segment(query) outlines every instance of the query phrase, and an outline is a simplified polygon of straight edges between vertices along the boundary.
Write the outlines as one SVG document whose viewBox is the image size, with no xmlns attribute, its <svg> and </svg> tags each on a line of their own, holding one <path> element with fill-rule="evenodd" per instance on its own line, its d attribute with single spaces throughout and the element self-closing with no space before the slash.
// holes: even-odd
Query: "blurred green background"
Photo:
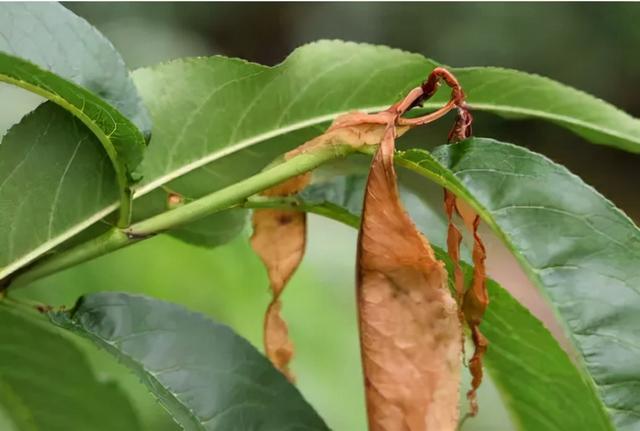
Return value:
<svg viewBox="0 0 640 431">
<path fill-rule="evenodd" d="M 101 30 L 114 43 L 131 69 L 185 56 L 221 54 L 274 65 L 297 46 L 318 39 L 335 38 L 388 45 L 416 52 L 453 66 L 504 66 L 541 74 L 585 90 L 618 106 L 636 117 L 640 116 L 640 60 L 640 4 L 526 3 L 181 3 L 70 3 L 65 5 Z M 229 324 L 260 348 L 262 316 L 268 301 L 267 280 L 260 262 L 248 249 L 248 231 L 228 245 L 212 250 L 186 245 L 168 237 L 157 237 L 41 281 L 16 293 L 54 305 L 72 304 L 78 296 L 89 291 L 122 290 L 143 293 L 187 306 Z M 353 282 L 356 233 L 348 228 L 315 217 L 311 219 L 308 255 L 284 296 L 284 312 L 297 348 L 293 367 L 301 390 L 335 431 L 365 430 L 365 420 L 356 326 Z M 636 186 L 639 178 L 640 156 L 583 143 L 581 139 L 562 129 L 533 120 L 509 121 L 478 113 L 474 133 L 524 145 L 563 163 L 626 211 L 637 221 L 640 217 L 640 196 Z M 126 387 L 145 424 L 145 430 L 175 430 L 179 429 L 136 379 L 95 349 L 77 340 L 87 350 L 99 375 L 119 381 Z M 496 391 L 488 381 L 481 390 L 481 416 L 466 423 L 464 430 L 513 430 Z M 425 146 L 443 144 L 447 127 L 426 135 L 430 140 Z M 0 124 L 11 124 L 10 110 L 2 108 Z"/>
</svg>

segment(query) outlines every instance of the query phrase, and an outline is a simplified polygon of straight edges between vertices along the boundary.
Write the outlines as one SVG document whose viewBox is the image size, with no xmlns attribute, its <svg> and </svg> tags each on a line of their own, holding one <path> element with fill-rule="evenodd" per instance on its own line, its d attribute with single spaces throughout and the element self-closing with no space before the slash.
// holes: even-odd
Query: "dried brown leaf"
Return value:
<svg viewBox="0 0 640 431">
<path fill-rule="evenodd" d="M 445 209 L 449 222 L 447 243 L 448 247 L 448 253 L 454 264 L 455 271 L 454 276 L 456 291 L 462 317 L 470 328 L 474 349 L 473 355 L 469 362 L 469 368 L 472 376 L 471 389 L 466 393 L 470 403 L 470 409 L 469 416 L 474 416 L 478 414 L 477 391 L 483 379 L 482 359 L 488 347 L 488 340 L 484 337 L 479 328 L 484 314 L 489 303 L 489 299 L 486 284 L 486 276 L 485 263 L 486 253 L 484 245 L 478 233 L 480 218 L 472 208 L 462 200 L 458 200 L 454 194 L 445 189 Z M 467 229 L 472 233 L 474 242 L 472 256 L 474 267 L 472 286 L 464 292 L 464 281 L 461 269 L 459 265 L 461 234 L 453 222 L 453 218 L 456 213 L 460 215 Z"/>
<path fill-rule="evenodd" d="M 460 246 L 462 239 L 462 235 L 455 224 L 453 220 L 456 209 L 456 199 L 455 195 L 446 189 L 444 189 L 444 201 L 445 211 L 448 220 L 447 241 L 447 248 L 448 254 L 452 261 L 454 270 L 454 283 L 456 294 L 456 299 L 458 306 L 458 317 L 461 327 L 463 326 L 465 319 L 462 307 L 465 292 L 464 279 L 464 275 L 460 263 Z M 465 340 L 464 333 L 461 331 L 460 341 L 463 360 L 465 355 Z"/>
<path fill-rule="evenodd" d="M 293 374 L 289 368 L 289 364 L 294 352 L 293 344 L 289 338 L 287 325 L 280 315 L 281 305 L 280 298 L 285 286 L 299 265 L 304 255 L 306 239 L 306 214 L 302 212 L 272 209 L 260 209 L 253 212 L 253 234 L 251 240 L 252 248 L 261 259 L 266 267 L 271 289 L 272 298 L 265 314 L 263 338 L 266 355 L 279 370 L 290 380 L 294 380 Z M 292 178 L 262 193 L 267 196 L 285 196 L 297 193 L 309 183 L 310 174 L 306 173 Z"/>
<path fill-rule="evenodd" d="M 458 317 L 458 308 L 447 287 L 447 276 L 443 263 L 437 260 L 429 243 L 416 228 L 400 202 L 393 163 L 394 141 L 394 126 L 388 125 L 381 145 L 374 158 L 367 183 L 358 247 L 357 274 L 357 295 L 362 355 L 365 378 L 368 418 L 370 431 L 447 431 L 456 429 L 458 420 L 458 404 L 461 356 L 461 327 Z"/>
<path fill-rule="evenodd" d="M 472 387 L 467 393 L 467 397 L 470 401 L 471 405 L 471 410 L 470 415 L 475 416 L 478 411 L 476 393 L 482 381 L 483 375 L 482 360 L 488 346 L 488 342 L 479 329 L 484 314 L 489 303 L 489 299 L 486 284 L 486 274 L 485 265 L 486 251 L 482 241 L 478 233 L 478 229 L 480 220 L 479 215 L 475 214 L 472 223 L 472 230 L 474 241 L 474 245 L 472 255 L 474 266 L 473 279 L 472 284 L 465 294 L 463 302 L 463 311 L 468 325 L 471 331 L 475 350 L 473 355 L 469 362 L 469 367 L 472 377 Z"/>
<path fill-rule="evenodd" d="M 301 212 L 269 209 L 257 209 L 253 215 L 253 234 L 251 240 L 252 247 L 264 263 L 269 277 L 272 298 L 265 315 L 263 336 L 266 355 L 280 371 L 293 381 L 294 377 L 288 366 L 293 355 L 293 345 L 288 336 L 288 328 L 280 313 L 282 304 L 279 298 L 287 283 L 299 265 L 304 255 L 306 239 L 306 214 Z M 374 120 L 368 121 L 372 115 L 356 112 L 338 117 L 326 133 L 311 140 L 286 154 L 284 159 L 289 159 L 299 154 L 334 145 L 351 145 L 355 147 L 379 144 L 386 128 Z M 288 196 L 302 191 L 310 181 L 310 172 L 290 179 L 263 192 L 264 196 Z M 380 117 L 387 121 L 393 117 L 380 113 Z M 399 133 L 404 133 L 409 127 L 402 127 Z"/>
<path fill-rule="evenodd" d="M 448 221 L 447 244 L 448 253 L 454 266 L 454 282 L 458 304 L 462 304 L 464 293 L 464 276 L 460 264 L 460 247 L 462 236 L 460 232 L 454 223 L 453 219 L 456 209 L 456 198 L 454 194 L 445 189 L 444 192 L 444 200 L 445 210 Z"/>
<path fill-rule="evenodd" d="M 281 303 L 279 298 L 285 286 L 299 265 L 303 257 L 306 239 L 306 214 L 302 212 L 271 209 L 262 209 L 254 212 L 253 219 L 253 234 L 251 240 L 251 245 L 263 262 L 267 270 L 272 294 L 272 298 L 265 315 L 263 336 L 266 354 L 273 364 L 292 381 L 293 376 L 289 369 L 288 365 L 293 354 L 293 343 L 289 340 L 287 325 L 280 316 Z"/>
</svg>

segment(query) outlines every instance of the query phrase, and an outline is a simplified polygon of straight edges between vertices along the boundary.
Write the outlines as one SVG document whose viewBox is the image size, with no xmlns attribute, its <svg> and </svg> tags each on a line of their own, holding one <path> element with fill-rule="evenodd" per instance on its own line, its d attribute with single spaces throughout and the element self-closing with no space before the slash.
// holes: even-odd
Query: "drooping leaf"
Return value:
<svg viewBox="0 0 640 431">
<path fill-rule="evenodd" d="M 294 378 L 288 366 L 293 354 L 293 346 L 289 338 L 286 324 L 280 315 L 281 302 L 280 297 L 287 283 L 299 265 L 304 255 L 306 242 L 306 213 L 298 211 L 274 209 L 255 209 L 253 216 L 253 234 L 250 244 L 266 266 L 272 293 L 272 300 L 269 305 L 265 316 L 264 331 L 264 342 L 267 355 L 275 366 L 293 382 Z M 365 113 L 355 112 L 338 117 L 323 134 L 286 153 L 284 159 L 291 159 L 297 155 L 342 145 L 358 148 L 365 145 L 374 145 L 379 142 L 386 127 L 390 126 L 414 101 L 425 92 L 419 87 L 411 91 L 411 95 L 379 114 L 370 115 Z M 283 198 L 302 192 L 311 180 L 311 171 L 292 178 L 262 192 L 263 196 Z M 401 127 L 401 134 L 409 127 Z M 393 134 L 398 133 L 393 125 Z M 434 91 L 437 85 L 433 83 Z M 404 106 L 401 110 L 398 106 Z"/>
<path fill-rule="evenodd" d="M 136 191 L 138 198 L 165 185 L 188 198 L 198 198 L 256 173 L 277 156 L 322 133 L 325 125 L 341 114 L 355 110 L 371 112 L 383 109 L 421 82 L 437 64 L 421 56 L 383 47 L 332 41 L 324 41 L 305 46 L 297 50 L 280 65 L 270 68 L 234 59 L 219 57 L 180 60 L 136 71 L 133 77 L 155 122 L 154 138 L 141 169 L 143 182 Z M 454 69 L 464 86 L 471 108 L 504 114 L 516 114 L 551 120 L 578 131 L 590 139 L 632 151 L 640 151 L 639 122 L 606 103 L 547 79 L 515 71 L 488 68 Z M 76 226 L 94 223 L 109 206 L 87 207 L 85 218 L 75 221 Z M 38 250 L 40 254 L 70 237 L 77 228 L 56 233 L 55 240 Z M 441 105 L 442 100 L 437 95 L 426 109 Z M 7 261 L 12 262 L 20 256 L 8 256 Z M 33 250 L 42 244 L 30 244 Z M 9 273 L 3 270 L 0 279 Z"/>
<path fill-rule="evenodd" d="M 280 297 L 286 285 L 297 269 L 304 257 L 306 242 L 306 213 L 288 210 L 268 209 L 259 209 L 254 212 L 252 217 L 253 233 L 251 239 L 251 246 L 266 267 L 272 298 L 265 313 L 263 333 L 263 340 L 266 354 L 276 368 L 280 370 L 290 381 L 294 381 L 294 376 L 289 367 L 290 362 L 294 352 L 293 344 L 289 338 L 287 325 L 280 314 L 282 303 Z M 308 183 L 310 179 L 309 173 L 292 178 L 285 182 L 263 192 L 265 196 L 285 197 L 300 192 Z"/>
<path fill-rule="evenodd" d="M 557 431 L 585 429 L 612 431 L 614 427 L 600 398 L 600 394 L 590 382 L 590 378 L 580 371 L 547 329 L 505 290 L 492 280 L 488 280 L 487 285 L 491 299 L 491 305 L 484 316 L 481 330 L 491 344 L 483 361 L 492 379 L 501 391 L 505 402 L 522 431 L 537 431 L 544 430 Z M 356 228 L 360 225 L 359 217 L 364 188 L 364 176 L 357 175 L 316 182 L 301 194 L 287 201 L 262 201 L 258 205 L 273 205 L 278 208 L 296 208 L 328 217 Z M 440 231 L 446 228 L 433 213 L 424 213 L 424 203 L 408 188 L 401 189 L 402 201 L 412 203 L 406 206 L 421 231 L 431 231 L 436 223 Z M 446 252 L 434 245 L 436 257 L 447 264 L 451 292 L 455 293 L 454 266 Z M 462 261 L 462 269 L 469 280 L 472 276 L 472 267 Z M 439 244 L 442 248 L 445 244 L 445 238 L 439 238 Z M 432 201 L 438 202 L 437 197 L 432 197 Z"/>
<path fill-rule="evenodd" d="M 444 195 L 444 205 L 448 220 L 447 239 L 447 251 L 452 261 L 456 296 L 458 300 L 460 317 L 466 321 L 470 330 L 474 349 L 473 353 L 468 362 L 469 369 L 472 377 L 471 388 L 466 394 L 470 402 L 470 416 L 476 416 L 478 412 L 477 391 L 483 379 L 483 364 L 482 360 L 489 344 L 480 329 L 484 314 L 489 304 L 489 297 L 486 285 L 486 271 L 485 267 L 486 253 L 485 247 L 478 231 L 480 220 L 479 216 L 471 209 L 466 207 L 463 201 L 459 201 L 453 193 L 445 188 Z M 473 271 L 472 280 L 469 287 L 465 290 L 460 267 L 460 246 L 462 237 L 453 220 L 454 212 L 460 215 L 472 236 L 473 247 L 472 252 Z"/>
<path fill-rule="evenodd" d="M 603 407 L 613 419 L 618 429 L 633 430 L 640 424 L 640 411 L 635 401 L 640 391 L 635 379 L 637 372 L 635 364 L 640 360 L 636 329 L 640 323 L 640 291 L 638 285 L 640 278 L 640 229 L 609 201 L 564 168 L 539 155 L 519 147 L 487 139 L 472 139 L 462 143 L 437 149 L 432 156 L 424 151 L 414 150 L 403 153 L 396 159 L 399 163 L 445 186 L 469 203 L 510 248 L 533 283 L 541 289 L 553 304 L 569 336 L 580 353 L 580 367 L 590 374 L 584 377 L 601 396 Z"/>
<path fill-rule="evenodd" d="M 369 428 L 373 431 L 390 431 L 402 429 L 415 431 L 456 430 L 458 423 L 458 406 L 461 360 L 461 328 L 456 303 L 447 288 L 445 266 L 436 259 L 428 241 L 419 233 L 400 202 L 393 162 L 395 130 L 390 125 L 374 158 L 365 190 L 362 219 L 358 242 L 357 273 L 357 301 Z"/>
<path fill-rule="evenodd" d="M 72 311 L 53 313 L 49 316 L 55 324 L 90 339 L 135 372 L 152 393 L 185 430 L 249 429 L 270 430 L 327 430 L 326 426 L 295 388 L 263 357 L 245 340 L 236 335 L 231 329 L 178 306 L 149 298 L 119 293 L 102 293 L 82 297 Z"/>
<path fill-rule="evenodd" d="M 81 351 L 71 342 L 52 329 L 46 322 L 37 321 L 28 314 L 36 311 L 16 309 L 13 305 L 0 302 L 0 320 L 2 324 L 0 331 L 0 409 L 18 430 L 33 431 L 112 430 L 135 431 L 140 429 L 137 418 L 128 400 L 121 390 L 112 382 L 102 382 L 95 375 Z"/>
<path fill-rule="evenodd" d="M 306 213 L 288 210 L 262 209 L 254 212 L 253 217 L 253 232 L 251 243 L 253 249 L 261 259 L 266 267 L 272 294 L 272 299 L 266 311 L 264 323 L 264 340 L 265 352 L 276 368 L 283 372 L 291 381 L 295 378 L 289 368 L 289 363 L 293 355 L 293 344 L 289 338 L 287 326 L 280 314 L 282 303 L 280 298 L 285 286 L 299 265 L 304 255 L 306 239 Z"/>
</svg>

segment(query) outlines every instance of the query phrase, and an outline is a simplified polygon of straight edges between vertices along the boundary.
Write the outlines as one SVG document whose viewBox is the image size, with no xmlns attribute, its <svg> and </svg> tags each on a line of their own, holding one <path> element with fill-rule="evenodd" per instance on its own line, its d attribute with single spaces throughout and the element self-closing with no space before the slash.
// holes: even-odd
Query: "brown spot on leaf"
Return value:
<svg viewBox="0 0 640 431">
<path fill-rule="evenodd" d="M 53 310 L 53 306 L 49 305 L 36 305 L 35 308 L 39 313 L 44 314 L 49 312 Z"/>
<path fill-rule="evenodd" d="M 184 197 L 181 195 L 177 193 L 173 192 L 169 192 L 167 196 L 167 207 L 170 209 L 176 208 L 184 203 Z"/>
<path fill-rule="evenodd" d="M 278 223 L 281 225 L 285 225 L 291 223 L 294 219 L 290 213 L 286 213 L 282 212 L 284 213 L 278 215 L 277 218 Z"/>
<path fill-rule="evenodd" d="M 416 228 L 401 204 L 396 182 L 396 175 L 393 164 L 394 142 L 394 126 L 388 125 L 381 145 L 374 158 L 367 183 L 358 247 L 357 274 L 357 296 L 362 357 L 365 380 L 368 418 L 370 431 L 447 431 L 456 429 L 458 418 L 458 401 L 461 360 L 461 330 L 456 302 L 447 288 L 447 275 L 442 262 L 437 260 L 429 243 Z"/>
</svg>

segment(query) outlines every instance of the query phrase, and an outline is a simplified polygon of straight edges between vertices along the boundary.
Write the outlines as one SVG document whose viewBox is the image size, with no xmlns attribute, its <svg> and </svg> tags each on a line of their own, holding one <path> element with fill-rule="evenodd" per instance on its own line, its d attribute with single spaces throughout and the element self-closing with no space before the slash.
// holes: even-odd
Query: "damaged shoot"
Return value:
<svg viewBox="0 0 640 431">
<path fill-rule="evenodd" d="M 471 406 L 469 416 L 477 415 L 476 392 L 482 380 L 482 358 L 488 344 L 479 327 L 489 300 L 485 284 L 485 250 L 478 233 L 479 217 L 453 194 L 445 189 L 444 206 L 449 223 L 447 245 L 454 267 L 454 294 L 448 288 L 445 265 L 436 259 L 428 240 L 420 233 L 402 205 L 394 166 L 395 140 L 412 128 L 433 122 L 456 110 L 456 120 L 447 138 L 453 144 L 470 136 L 472 119 L 467 107 L 463 90 L 455 77 L 446 68 L 435 68 L 422 85 L 413 89 L 400 101 L 384 111 L 372 114 L 354 112 L 338 117 L 326 132 L 286 154 L 285 160 L 306 152 L 335 145 L 348 145 L 356 149 L 379 145 L 371 165 L 365 192 L 356 263 L 359 328 L 369 427 L 373 431 L 440 431 L 455 430 L 459 422 L 458 400 L 464 341 L 463 324 L 468 324 L 475 351 L 469 363 L 473 384 L 467 395 Z M 303 258 L 306 239 L 306 213 L 293 210 L 259 209 L 254 212 L 252 246 L 265 264 L 269 278 L 272 298 L 265 315 L 264 332 L 265 351 L 275 366 L 292 381 L 294 376 L 288 365 L 294 352 L 286 324 L 280 315 L 282 291 Z M 475 267 L 471 286 L 466 288 L 460 264 L 460 248 L 462 234 L 453 221 L 456 215 L 461 216 L 473 237 L 473 262 Z M 442 82 L 451 88 L 451 99 L 435 112 L 408 119 L 403 115 L 435 94 Z M 299 193 L 311 182 L 308 172 L 265 191 L 262 195 L 284 197 Z"/>
</svg>

